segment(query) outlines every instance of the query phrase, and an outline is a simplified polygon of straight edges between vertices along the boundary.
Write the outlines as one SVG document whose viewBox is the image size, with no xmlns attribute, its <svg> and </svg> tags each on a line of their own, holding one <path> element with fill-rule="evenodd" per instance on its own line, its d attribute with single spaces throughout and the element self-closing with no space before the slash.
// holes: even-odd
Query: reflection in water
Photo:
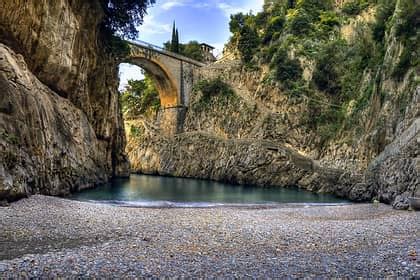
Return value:
<svg viewBox="0 0 420 280">
<path fill-rule="evenodd" d="M 177 178 L 140 175 L 132 175 L 130 179 L 121 179 L 115 180 L 111 183 L 97 188 L 80 192 L 73 195 L 73 199 L 143 206 L 180 206 L 184 207 L 199 206 L 203 207 L 224 204 L 262 204 L 285 203 L 341 203 L 346 202 L 331 195 L 321 194 L 317 194 L 293 188 L 280 188 L 278 187 L 266 188 L 251 186 L 241 186 L 201 180 Z"/>
</svg>

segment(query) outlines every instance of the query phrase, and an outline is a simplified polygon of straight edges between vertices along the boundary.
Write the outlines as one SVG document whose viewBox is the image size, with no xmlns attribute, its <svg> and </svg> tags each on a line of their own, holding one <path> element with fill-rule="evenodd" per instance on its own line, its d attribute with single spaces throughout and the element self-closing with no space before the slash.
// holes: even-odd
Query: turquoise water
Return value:
<svg viewBox="0 0 420 280">
<path fill-rule="evenodd" d="M 295 188 L 281 188 L 277 187 L 267 188 L 252 186 L 242 186 L 203 180 L 140 175 L 133 175 L 128 179 L 119 179 L 107 184 L 94 189 L 85 190 L 75 194 L 71 197 L 72 199 L 130 206 L 153 207 L 202 207 L 248 205 L 275 205 L 287 203 L 322 204 L 334 204 L 348 202 L 334 196 L 325 194 L 317 194 Z"/>
</svg>

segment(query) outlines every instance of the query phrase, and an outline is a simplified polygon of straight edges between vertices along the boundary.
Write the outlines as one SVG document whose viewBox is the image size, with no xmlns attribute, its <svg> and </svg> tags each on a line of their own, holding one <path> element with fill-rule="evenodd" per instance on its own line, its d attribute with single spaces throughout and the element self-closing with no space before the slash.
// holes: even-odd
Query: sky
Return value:
<svg viewBox="0 0 420 280">
<path fill-rule="evenodd" d="M 211 45 L 215 47 L 214 54 L 219 55 L 222 53 L 223 47 L 231 35 L 229 31 L 229 23 L 230 15 L 241 12 L 247 13 L 248 11 L 257 12 L 261 10 L 263 5 L 264 0 L 157 0 L 153 6 L 148 8 L 148 13 L 144 18 L 144 23 L 138 28 L 139 32 L 138 39 L 144 41 L 160 46 L 171 38 L 172 25 L 175 20 L 179 32 L 180 42 L 185 44 L 189 41 L 194 40 Z M 120 64 L 120 89 L 123 89 L 129 79 L 142 79 L 143 76 L 138 67 L 127 64 Z"/>
</svg>

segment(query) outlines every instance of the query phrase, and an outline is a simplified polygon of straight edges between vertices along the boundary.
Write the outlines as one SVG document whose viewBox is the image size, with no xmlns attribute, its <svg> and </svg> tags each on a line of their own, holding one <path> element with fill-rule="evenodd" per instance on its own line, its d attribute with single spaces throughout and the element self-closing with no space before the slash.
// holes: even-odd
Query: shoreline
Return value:
<svg viewBox="0 0 420 280">
<path fill-rule="evenodd" d="M 0 277 L 110 277 L 170 277 L 179 276 L 202 277 L 351 277 L 401 277 L 408 278 L 420 275 L 420 241 L 419 228 L 420 212 L 398 211 L 386 205 L 360 204 L 349 204 L 336 206 L 283 208 L 154 208 L 118 207 L 107 204 L 90 203 L 60 198 L 37 195 L 11 204 L 7 207 L 0 208 Z"/>
<path fill-rule="evenodd" d="M 344 202 L 297 202 L 283 203 L 279 202 L 243 203 L 234 203 L 212 202 L 184 202 L 162 201 L 129 201 L 107 200 L 74 199 L 70 197 L 60 197 L 63 199 L 96 205 L 105 205 L 117 207 L 141 209 L 245 209 L 254 210 L 275 209 L 296 208 L 329 207 L 339 206 L 368 204 L 370 203 Z"/>
</svg>

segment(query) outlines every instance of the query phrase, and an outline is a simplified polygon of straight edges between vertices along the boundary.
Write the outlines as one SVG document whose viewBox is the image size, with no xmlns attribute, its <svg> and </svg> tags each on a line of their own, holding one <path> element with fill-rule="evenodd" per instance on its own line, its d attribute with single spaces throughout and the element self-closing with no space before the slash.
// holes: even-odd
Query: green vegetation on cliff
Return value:
<svg viewBox="0 0 420 280">
<path fill-rule="evenodd" d="M 194 87 L 194 91 L 201 92 L 201 97 L 196 104 L 192 104 L 196 108 L 204 108 L 208 106 L 213 100 L 219 103 L 226 104 L 228 101 L 236 98 L 235 92 L 233 90 L 228 84 L 223 81 L 221 77 L 217 77 L 217 78 L 209 80 L 204 79 L 198 82 Z"/>
<path fill-rule="evenodd" d="M 387 94 L 380 90 L 383 79 L 390 79 L 397 83 L 405 78 L 409 69 L 419 65 L 419 35 L 420 9 L 415 0 L 353 0 L 338 4 L 334 1 L 302 0 L 295 1 L 279 0 L 266 0 L 263 11 L 254 15 L 241 13 L 231 16 L 230 29 L 233 35 L 229 45 L 237 50 L 245 66 L 251 70 L 268 64 L 270 72 L 265 80 L 278 85 L 288 96 L 306 101 L 309 109 L 305 119 L 308 125 L 321 133 L 326 141 L 348 125 L 354 125 L 353 121 L 371 99 L 378 97 L 382 103 Z M 393 39 L 399 45 L 393 46 L 399 52 L 386 54 L 386 45 L 391 44 Z"/>
</svg>

